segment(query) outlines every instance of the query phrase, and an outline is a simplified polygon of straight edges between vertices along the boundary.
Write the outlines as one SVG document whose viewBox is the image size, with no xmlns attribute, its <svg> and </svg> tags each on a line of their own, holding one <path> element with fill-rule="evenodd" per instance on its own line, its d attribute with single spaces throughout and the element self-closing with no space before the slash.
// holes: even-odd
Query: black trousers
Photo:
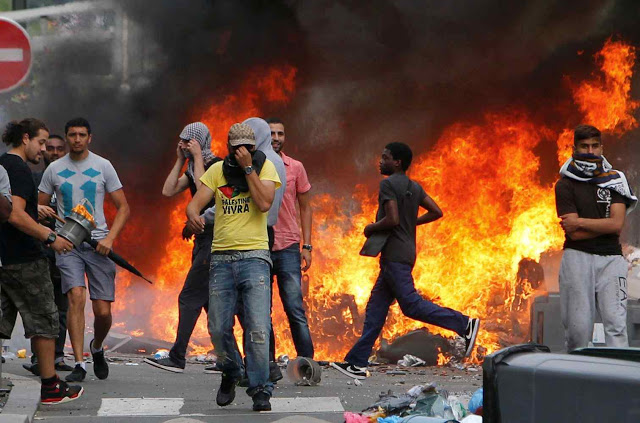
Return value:
<svg viewBox="0 0 640 423">
<path fill-rule="evenodd" d="M 198 236 L 195 240 L 192 256 L 192 265 L 188 273 L 183 287 L 178 297 L 179 307 L 179 319 L 176 337 L 173 347 L 170 351 L 169 356 L 173 361 L 183 367 L 187 364 L 185 358 L 189 341 L 198 319 L 203 309 L 208 313 L 209 293 L 209 270 L 211 255 L 211 248 L 213 236 L 213 230 L 205 230 L 205 235 Z"/>
</svg>

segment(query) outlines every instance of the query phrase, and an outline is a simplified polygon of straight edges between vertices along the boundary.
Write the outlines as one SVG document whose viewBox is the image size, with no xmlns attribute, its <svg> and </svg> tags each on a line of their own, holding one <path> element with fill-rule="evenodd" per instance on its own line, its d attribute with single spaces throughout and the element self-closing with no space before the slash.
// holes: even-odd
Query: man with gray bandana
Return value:
<svg viewBox="0 0 640 423">
<path fill-rule="evenodd" d="M 209 295 L 208 291 L 209 277 L 210 251 L 213 238 L 213 221 L 205 222 L 202 212 L 200 218 L 204 225 L 203 232 L 195 234 L 194 245 L 192 255 L 192 264 L 178 298 L 179 306 L 179 318 L 175 342 L 169 353 L 169 357 L 159 358 L 150 357 L 143 360 L 147 364 L 169 371 L 177 373 L 183 373 L 186 362 L 185 357 L 189 340 L 199 317 L 203 309 L 208 312 Z M 192 197 L 202 183 L 200 179 L 207 169 L 214 163 L 221 160 L 211 152 L 211 135 L 206 125 L 200 122 L 189 124 L 182 130 L 176 151 L 177 159 L 164 184 L 162 194 L 167 197 L 172 197 L 184 191 L 189 187 Z M 182 235 L 186 240 L 194 234 L 185 228 Z M 207 209 L 215 207 L 215 202 L 211 201 L 206 207 Z M 179 176 L 187 160 L 187 168 L 183 175 Z"/>
</svg>

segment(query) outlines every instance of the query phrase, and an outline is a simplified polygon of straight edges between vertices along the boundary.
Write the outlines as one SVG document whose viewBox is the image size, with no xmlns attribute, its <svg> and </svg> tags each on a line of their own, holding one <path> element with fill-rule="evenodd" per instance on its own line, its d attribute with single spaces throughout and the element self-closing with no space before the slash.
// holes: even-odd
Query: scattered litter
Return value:
<svg viewBox="0 0 640 423">
<path fill-rule="evenodd" d="M 391 371 L 387 371 L 386 374 L 391 375 L 407 375 L 407 373 L 406 371 L 396 370 L 389 370 Z"/>
<path fill-rule="evenodd" d="M 281 355 L 277 358 L 277 362 L 282 365 L 286 366 L 289 362 L 290 360 L 288 356 L 289 355 Z"/>
<path fill-rule="evenodd" d="M 452 410 L 455 419 L 460 420 L 469 414 L 470 414 L 464 406 L 458 397 L 450 395 L 447 399 Z"/>
<path fill-rule="evenodd" d="M 138 363 L 129 362 L 125 363 L 125 366 L 137 366 L 140 364 Z"/>
<path fill-rule="evenodd" d="M 483 388 L 479 388 L 479 389 L 475 391 L 470 400 L 468 406 L 469 411 L 474 414 L 482 416 L 483 402 Z"/>
<path fill-rule="evenodd" d="M 372 421 L 367 417 L 363 416 L 357 413 L 349 412 L 345 412 L 344 415 L 345 423 L 369 423 Z"/>
<path fill-rule="evenodd" d="M 306 357 L 297 357 L 296 359 L 288 361 L 286 372 L 288 377 L 295 385 L 302 386 L 311 386 L 316 385 L 321 382 L 322 367 L 319 366 L 318 363 L 311 359 Z"/>
<path fill-rule="evenodd" d="M 425 361 L 415 356 L 410 354 L 405 354 L 402 360 L 398 360 L 397 364 L 401 366 L 410 367 L 423 366 L 427 365 Z"/>
<path fill-rule="evenodd" d="M 360 380 L 356 379 L 354 379 L 354 382 L 353 382 L 355 386 L 362 386 L 363 384 Z"/>
<path fill-rule="evenodd" d="M 16 358 L 16 354 L 12 352 L 5 352 L 1 355 L 6 359 L 12 359 Z"/>
<path fill-rule="evenodd" d="M 459 422 L 470 414 L 463 404 L 463 400 L 456 396 L 448 394 L 447 390 L 438 390 L 435 383 L 425 385 L 416 385 L 403 394 L 394 394 L 391 390 L 381 393 L 378 400 L 360 413 L 344 413 L 345 421 L 357 423 L 364 422 L 391 423 L 430 423 Z M 464 402 L 469 397 L 464 395 Z M 475 423 L 472 419 L 469 423 Z"/>
<path fill-rule="evenodd" d="M 398 337 L 390 344 L 386 340 L 382 339 L 380 348 L 375 355 L 380 361 L 385 360 L 392 363 L 396 363 L 404 358 L 405 355 L 412 355 L 424 361 L 426 365 L 433 366 L 438 365 L 438 357 L 440 353 L 447 355 L 455 351 L 457 351 L 452 341 L 439 335 L 432 334 L 427 330 L 423 328 Z M 462 347 L 464 347 L 464 341 L 462 341 Z"/>
<path fill-rule="evenodd" d="M 169 357 L 169 350 L 165 349 L 159 349 L 155 352 L 154 357 L 156 359 L 160 359 Z"/>
<path fill-rule="evenodd" d="M 20 358 L 26 358 L 26 349 L 21 349 L 17 351 L 17 357 Z"/>
</svg>

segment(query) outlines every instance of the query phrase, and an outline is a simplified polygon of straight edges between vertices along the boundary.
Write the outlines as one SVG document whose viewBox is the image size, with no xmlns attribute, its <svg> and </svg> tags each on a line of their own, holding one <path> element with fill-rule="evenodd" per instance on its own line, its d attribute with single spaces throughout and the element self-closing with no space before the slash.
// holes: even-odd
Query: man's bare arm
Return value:
<svg viewBox="0 0 640 423">
<path fill-rule="evenodd" d="M 0 195 L 0 222 L 7 222 L 11 214 L 12 210 L 13 207 L 11 202 L 4 195 Z"/>
<path fill-rule="evenodd" d="M 575 240 L 592 238 L 606 234 L 620 234 L 624 225 L 626 210 L 626 205 L 623 203 L 615 203 L 611 205 L 610 218 L 596 219 L 580 218 L 577 213 L 571 213 L 560 216 L 561 220 L 560 224 L 569 237 Z M 577 232 L 576 237 L 572 236 Z"/>
<path fill-rule="evenodd" d="M 420 225 L 432 222 L 439 219 L 443 217 L 443 213 L 435 201 L 427 194 L 424 199 L 421 201 L 420 206 L 428 211 L 424 214 L 418 217 L 416 224 Z"/>
<path fill-rule="evenodd" d="M 96 250 L 99 254 L 106 255 L 111 251 L 114 242 L 123 228 L 130 215 L 130 209 L 126 197 L 122 188 L 110 193 L 110 196 L 117 210 L 113 223 L 109 232 L 105 238 L 99 241 Z"/>
<path fill-rule="evenodd" d="M 380 220 L 374 223 L 369 224 L 365 227 L 364 231 L 364 235 L 367 237 L 371 236 L 373 233 L 392 229 L 400 223 L 397 201 L 393 200 L 388 200 L 384 202 L 385 216 Z"/>
<path fill-rule="evenodd" d="M 40 241 L 45 241 L 52 231 L 48 228 L 35 221 L 26 211 L 26 200 L 19 196 L 14 195 L 12 196 L 13 208 L 8 221 L 9 223 L 22 232 Z M 73 244 L 67 240 L 58 236 L 54 242 L 49 246 L 57 252 L 69 251 L 73 248 Z"/>
</svg>

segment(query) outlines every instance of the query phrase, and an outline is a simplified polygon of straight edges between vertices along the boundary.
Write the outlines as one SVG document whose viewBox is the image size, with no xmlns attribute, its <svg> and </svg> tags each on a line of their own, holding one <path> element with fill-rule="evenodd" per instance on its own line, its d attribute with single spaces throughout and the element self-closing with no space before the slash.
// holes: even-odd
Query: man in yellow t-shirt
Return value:
<svg viewBox="0 0 640 423">
<path fill-rule="evenodd" d="M 233 327 L 238 299 L 242 300 L 244 315 L 244 330 L 246 334 L 246 372 L 249 382 L 247 393 L 253 398 L 253 411 L 271 411 L 270 399 L 274 386 L 268 381 L 269 369 L 269 334 L 271 329 L 270 308 L 270 271 L 271 261 L 268 247 L 267 216 L 280 181 L 274 165 L 262 152 L 255 149 L 255 134 L 250 126 L 238 123 L 231 126 L 228 136 L 228 156 L 221 162 L 213 164 L 200 179 L 202 184 L 187 208 L 188 226 L 195 234 L 204 231 L 204 223 L 199 211 L 214 198 L 216 207 L 209 288 L 209 331 L 223 370 L 222 380 L 216 399 L 218 405 L 226 406 L 235 399 L 235 387 L 243 374 L 243 365 L 233 337 Z"/>
</svg>

